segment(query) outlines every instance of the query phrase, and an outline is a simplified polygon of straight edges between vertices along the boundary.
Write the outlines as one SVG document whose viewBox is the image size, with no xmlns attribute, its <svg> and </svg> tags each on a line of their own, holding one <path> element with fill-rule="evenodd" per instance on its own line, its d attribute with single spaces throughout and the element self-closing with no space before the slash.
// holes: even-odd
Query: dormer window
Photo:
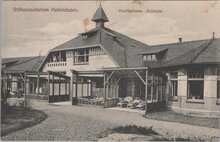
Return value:
<svg viewBox="0 0 220 142">
<path fill-rule="evenodd" d="M 82 35 L 82 39 L 86 39 L 88 36 L 89 35 L 86 34 Z"/>
<path fill-rule="evenodd" d="M 143 60 L 146 61 L 156 61 L 157 59 L 155 54 L 151 54 L 153 55 L 143 55 Z"/>
</svg>

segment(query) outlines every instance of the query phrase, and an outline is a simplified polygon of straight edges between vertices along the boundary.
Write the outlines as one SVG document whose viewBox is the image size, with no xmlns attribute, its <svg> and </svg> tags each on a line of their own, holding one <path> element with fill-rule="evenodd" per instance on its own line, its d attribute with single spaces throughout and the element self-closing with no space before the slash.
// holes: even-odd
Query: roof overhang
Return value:
<svg viewBox="0 0 220 142">
<path fill-rule="evenodd" d="M 150 68 L 148 67 L 111 67 L 113 68 L 109 67 L 111 68 L 103 68 L 99 70 L 102 71 L 123 71 L 136 70 L 147 70 Z"/>
<path fill-rule="evenodd" d="M 168 49 L 169 48 L 164 48 L 166 49 L 162 49 L 153 51 L 147 51 L 143 53 L 139 53 L 138 55 L 148 55 L 159 54 L 167 51 Z"/>
<path fill-rule="evenodd" d="M 25 73 L 27 71 L 21 70 L 3 70 L 3 73 Z"/>
</svg>

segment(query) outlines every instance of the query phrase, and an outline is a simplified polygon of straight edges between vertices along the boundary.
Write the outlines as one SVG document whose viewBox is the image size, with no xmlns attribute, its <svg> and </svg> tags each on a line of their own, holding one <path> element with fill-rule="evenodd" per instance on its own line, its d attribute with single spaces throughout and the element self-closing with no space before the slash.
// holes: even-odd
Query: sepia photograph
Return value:
<svg viewBox="0 0 220 142">
<path fill-rule="evenodd" d="M 195 141 L 202 142 L 206 141 L 215 142 L 220 141 L 220 28 L 220 1 L 159 1 L 137 0 L 49 0 L 2 0 L 1 41 L 1 141 Z"/>
</svg>

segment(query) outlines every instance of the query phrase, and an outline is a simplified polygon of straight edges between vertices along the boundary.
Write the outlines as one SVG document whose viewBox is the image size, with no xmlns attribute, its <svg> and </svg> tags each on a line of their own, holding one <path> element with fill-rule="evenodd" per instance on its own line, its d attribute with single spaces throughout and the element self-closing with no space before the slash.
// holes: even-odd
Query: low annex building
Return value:
<svg viewBox="0 0 220 142">
<path fill-rule="evenodd" d="M 105 22 L 109 21 L 103 9 L 100 5 L 91 20 L 96 23 L 96 27 L 88 32 L 79 33 L 77 37 L 66 42 L 52 49 L 43 60 L 35 73 L 26 73 L 25 84 L 26 95 L 30 95 L 30 84 L 27 80 L 33 78 L 37 81 L 37 94 L 40 94 L 41 90 L 45 90 L 49 102 L 65 101 L 72 100 L 73 105 L 80 103 L 90 103 L 87 99 L 93 99 L 92 103 L 107 107 L 116 107 L 120 97 L 121 98 L 129 97 L 142 99 L 145 106 L 145 112 L 161 108 L 168 107 L 178 112 L 192 114 L 200 114 L 208 116 L 214 116 L 219 115 L 220 93 L 220 39 L 214 37 L 209 39 L 203 40 L 183 42 L 181 40 L 177 43 L 158 45 L 151 46 L 105 27 Z"/>
</svg>

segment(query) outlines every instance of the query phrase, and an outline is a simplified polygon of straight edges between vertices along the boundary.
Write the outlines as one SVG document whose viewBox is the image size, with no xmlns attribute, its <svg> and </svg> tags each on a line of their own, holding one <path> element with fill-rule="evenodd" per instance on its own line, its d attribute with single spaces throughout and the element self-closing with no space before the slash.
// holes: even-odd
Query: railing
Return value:
<svg viewBox="0 0 220 142">
<path fill-rule="evenodd" d="M 204 78 L 204 74 L 200 73 L 196 73 L 192 74 L 189 74 L 188 77 L 190 79 L 203 79 Z"/>
<path fill-rule="evenodd" d="M 50 62 L 50 64 L 49 62 L 47 66 L 50 67 L 64 66 L 66 66 L 66 62 Z"/>
<path fill-rule="evenodd" d="M 26 98 L 30 99 L 41 100 L 48 100 L 48 95 L 42 95 L 38 94 L 40 95 L 34 94 L 28 94 L 27 93 Z"/>
</svg>

